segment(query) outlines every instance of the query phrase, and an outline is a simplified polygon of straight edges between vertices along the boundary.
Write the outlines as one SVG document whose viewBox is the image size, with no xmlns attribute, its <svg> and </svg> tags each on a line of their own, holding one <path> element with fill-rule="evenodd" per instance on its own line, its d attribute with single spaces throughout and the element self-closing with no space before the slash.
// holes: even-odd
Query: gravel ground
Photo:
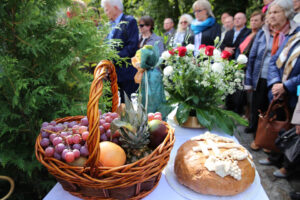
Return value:
<svg viewBox="0 0 300 200">
<path fill-rule="evenodd" d="M 239 126 L 238 129 L 240 133 L 236 133 L 235 136 L 243 146 L 247 148 L 252 155 L 255 163 L 256 164 L 256 168 L 260 176 L 261 182 L 262 185 L 270 200 L 290 200 L 289 193 L 292 191 L 296 190 L 300 191 L 300 172 L 296 173 L 291 177 L 287 179 L 283 179 L 274 177 L 272 173 L 278 168 L 275 166 L 264 166 L 259 164 L 257 160 L 268 157 L 267 156 L 267 155 L 264 151 L 260 150 L 258 151 L 254 151 L 250 149 L 250 145 L 253 140 L 253 134 L 248 134 L 244 133 L 244 128 L 246 127 Z"/>
</svg>

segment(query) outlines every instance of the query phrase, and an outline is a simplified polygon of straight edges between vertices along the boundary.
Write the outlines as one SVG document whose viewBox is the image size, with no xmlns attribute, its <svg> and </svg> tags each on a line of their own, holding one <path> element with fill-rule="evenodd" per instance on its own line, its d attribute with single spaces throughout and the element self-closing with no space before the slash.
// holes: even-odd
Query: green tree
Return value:
<svg viewBox="0 0 300 200">
<path fill-rule="evenodd" d="M 42 199 L 56 181 L 36 159 L 34 153 L 34 145 L 42 122 L 52 120 L 56 118 L 77 115 L 85 115 L 90 83 L 92 79 L 91 75 L 86 73 L 80 68 L 84 63 L 97 62 L 103 59 L 119 59 L 116 53 L 111 47 L 115 43 L 106 43 L 105 38 L 109 31 L 108 24 L 103 23 L 98 31 L 88 13 L 82 14 L 61 24 L 56 23 L 63 20 L 58 20 L 58 12 L 70 4 L 70 0 L 2 0 L 0 4 L 0 106 L 0 175 L 7 175 L 13 178 L 16 184 L 14 194 L 11 199 Z M 4 193 L 2 189 L 6 187 L 0 183 L 0 196 Z M 107 105 L 107 100 L 103 99 L 100 105 Z"/>
</svg>

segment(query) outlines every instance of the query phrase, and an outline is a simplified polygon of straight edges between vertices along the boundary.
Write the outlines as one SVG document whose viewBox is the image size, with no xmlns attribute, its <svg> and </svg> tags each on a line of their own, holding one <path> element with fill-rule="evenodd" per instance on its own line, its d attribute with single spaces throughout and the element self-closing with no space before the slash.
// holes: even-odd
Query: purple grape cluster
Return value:
<svg viewBox="0 0 300 200">
<path fill-rule="evenodd" d="M 44 148 L 46 157 L 51 157 L 71 163 L 72 162 L 81 156 L 84 157 L 88 157 L 89 154 L 86 141 L 89 135 L 88 126 L 88 120 L 86 116 L 81 119 L 80 123 L 77 123 L 76 121 L 60 123 L 56 123 L 55 121 L 47 122 L 42 122 L 41 133 L 42 138 L 39 144 Z M 100 114 L 99 124 L 100 134 L 101 132 L 100 141 L 111 141 L 117 144 L 119 143 L 118 137 L 120 135 L 118 131 L 111 135 L 110 124 L 114 119 L 119 117 L 117 113 L 110 113 Z"/>
</svg>

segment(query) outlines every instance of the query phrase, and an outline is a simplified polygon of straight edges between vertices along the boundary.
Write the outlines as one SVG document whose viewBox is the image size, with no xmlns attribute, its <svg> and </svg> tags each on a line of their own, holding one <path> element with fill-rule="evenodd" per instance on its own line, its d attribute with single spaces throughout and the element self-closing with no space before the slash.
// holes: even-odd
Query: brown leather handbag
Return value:
<svg viewBox="0 0 300 200">
<path fill-rule="evenodd" d="M 275 146 L 275 141 L 278 136 L 279 131 L 283 129 L 286 131 L 293 127 L 290 123 L 290 115 L 286 102 L 287 101 L 273 100 L 269 106 L 268 109 L 265 114 L 264 114 L 260 112 L 257 131 L 256 130 L 255 144 L 260 147 L 274 151 L 279 152 L 279 149 Z M 285 115 L 285 119 L 278 119 L 278 113 L 283 111 Z"/>
</svg>

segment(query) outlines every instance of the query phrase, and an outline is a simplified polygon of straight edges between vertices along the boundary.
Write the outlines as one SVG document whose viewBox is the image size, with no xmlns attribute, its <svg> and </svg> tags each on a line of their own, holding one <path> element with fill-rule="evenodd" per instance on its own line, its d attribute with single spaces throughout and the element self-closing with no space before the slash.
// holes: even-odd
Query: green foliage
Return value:
<svg viewBox="0 0 300 200">
<path fill-rule="evenodd" d="M 40 126 L 43 121 L 50 121 L 56 118 L 77 115 L 85 115 L 92 76 L 78 67 L 88 63 L 94 63 L 104 59 L 119 59 L 112 47 L 113 43 L 106 42 L 105 38 L 109 30 L 108 25 L 104 21 L 101 27 L 97 29 L 88 14 L 82 14 L 71 19 L 58 19 L 57 12 L 71 3 L 67 0 L 5 0 L 0 3 L 0 91 L 0 175 L 9 175 L 16 181 L 16 187 L 12 199 L 42 199 L 53 185 L 55 181 L 35 158 L 34 151 L 35 140 L 39 132 Z M 101 99 L 101 105 L 107 109 L 109 106 L 108 97 Z M 108 91 L 108 85 L 103 90 Z M 58 25 L 58 21 L 64 22 Z"/>
</svg>

